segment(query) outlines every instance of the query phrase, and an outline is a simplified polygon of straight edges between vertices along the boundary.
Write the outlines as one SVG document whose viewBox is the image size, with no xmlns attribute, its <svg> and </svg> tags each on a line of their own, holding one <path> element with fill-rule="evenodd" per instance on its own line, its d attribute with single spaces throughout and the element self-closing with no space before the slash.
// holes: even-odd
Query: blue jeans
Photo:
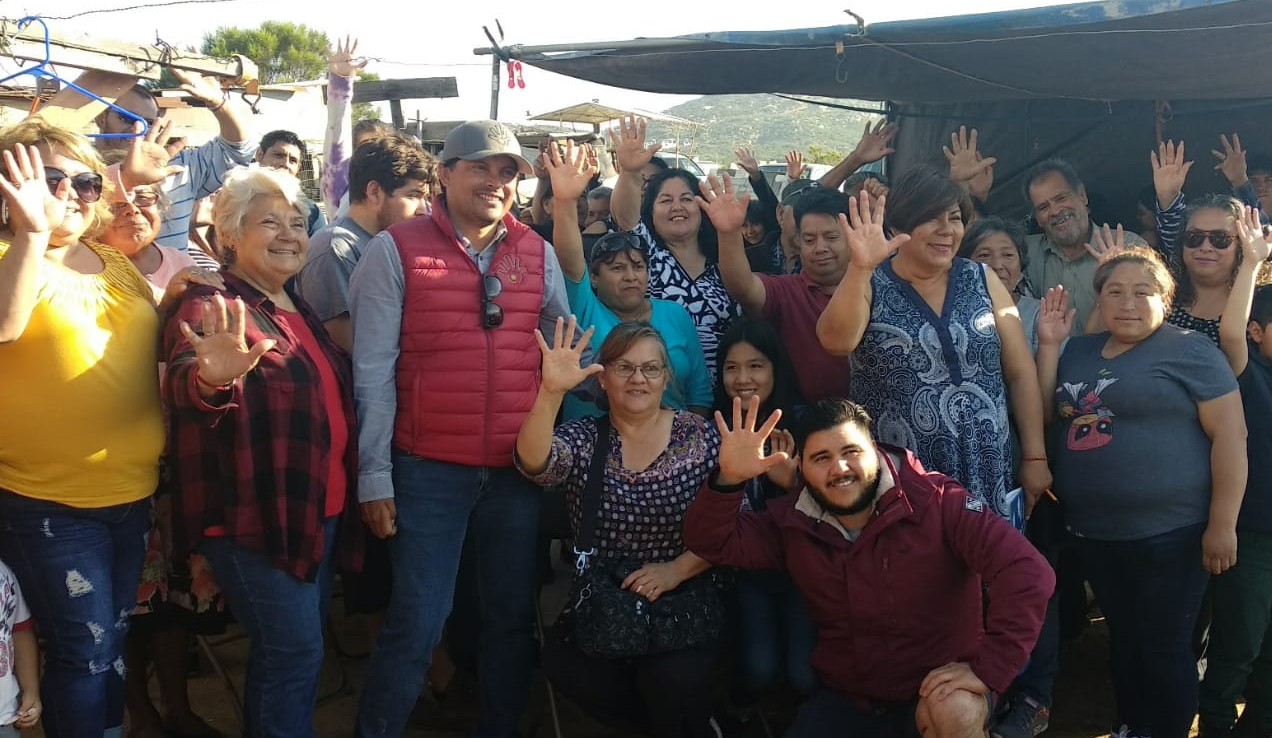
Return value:
<svg viewBox="0 0 1272 738">
<path fill-rule="evenodd" d="M 1060 587 L 1057 586 L 1047 604 L 1047 608 L 1039 635 L 1026 666 L 1013 683 L 1013 692 L 1027 696 L 1049 709 L 1052 705 L 1055 678 L 1059 666 L 1060 619 Z M 1025 531 L 1029 539 L 1055 570 L 1057 565 L 1060 548 L 1067 536 L 1061 525 L 1059 508 L 1054 505 L 1044 504 L 1036 507 Z"/>
<path fill-rule="evenodd" d="M 1118 714 L 1116 722 L 1129 726 L 1132 735 L 1150 735 L 1154 738 L 1187 738 L 1198 704 L 1198 672 L 1192 646 L 1193 630 L 1209 577 L 1202 564 L 1201 539 L 1205 524 L 1197 524 L 1142 540 L 1112 542 L 1075 538 L 1075 549 L 1105 617 L 1110 635 L 1111 668 Z"/>
<path fill-rule="evenodd" d="M 806 698 L 817 689 L 817 681 L 810 664 L 811 655 L 817 639 L 817 633 L 802 596 L 783 572 L 761 571 L 757 572 L 739 572 L 736 577 L 736 590 L 739 606 L 739 683 L 744 701 L 750 703 L 785 683 Z"/>
<path fill-rule="evenodd" d="M 331 563 L 339 517 L 333 517 L 325 523 L 326 548 L 315 583 L 307 583 L 276 567 L 265 554 L 242 547 L 224 538 L 206 538 L 199 547 L 211 565 L 217 582 L 226 595 L 230 609 L 248 636 L 250 647 L 244 687 L 244 737 L 249 738 L 305 738 L 313 736 L 313 716 L 324 653 L 323 629 L 328 605 L 332 572 Z"/>
<path fill-rule="evenodd" d="M 135 604 L 150 523 L 149 500 L 104 508 L 80 509 L 28 498 L 0 490 L 0 558 L 13 570 L 45 645 L 41 691 L 44 731 L 47 738 L 99 738 L 122 725 L 124 708 L 124 644 L 130 614 Z"/>
<path fill-rule="evenodd" d="M 479 601 L 481 631 L 477 656 L 481 706 L 477 736 L 514 736 L 527 703 L 535 655 L 534 630 L 538 581 L 535 551 L 542 492 L 514 470 L 467 467 L 398 454 L 393 458 L 397 533 L 390 541 L 392 596 L 378 640 L 370 660 L 359 711 L 357 733 L 361 738 L 399 737 L 424 685 L 432 651 L 441 640 L 443 627 L 452 606 L 456 578 L 465 537 L 472 536 L 473 566 Z"/>
</svg>

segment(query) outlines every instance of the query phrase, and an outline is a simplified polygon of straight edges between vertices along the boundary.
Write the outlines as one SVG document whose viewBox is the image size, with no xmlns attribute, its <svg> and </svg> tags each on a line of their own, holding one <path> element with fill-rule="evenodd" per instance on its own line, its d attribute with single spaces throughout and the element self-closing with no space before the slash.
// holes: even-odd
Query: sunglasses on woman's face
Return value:
<svg viewBox="0 0 1272 738">
<path fill-rule="evenodd" d="M 79 199 L 85 203 L 95 203 L 100 199 L 103 192 L 103 177 L 93 172 L 84 172 L 70 177 L 62 170 L 47 166 L 44 167 L 45 179 L 50 192 L 55 195 L 62 181 L 69 178 L 73 189 Z"/>
<path fill-rule="evenodd" d="M 155 205 L 158 199 L 157 193 L 143 190 L 134 192 L 132 201 L 116 202 L 110 204 L 109 209 L 113 215 L 118 215 L 127 211 L 134 206 L 140 209 L 149 207 Z"/>
<path fill-rule="evenodd" d="M 1218 230 L 1203 230 L 1190 229 L 1184 232 L 1182 243 L 1186 248 L 1193 249 L 1201 248 L 1207 240 L 1216 250 L 1224 250 L 1230 247 L 1236 239 L 1234 235 L 1226 231 Z"/>
</svg>

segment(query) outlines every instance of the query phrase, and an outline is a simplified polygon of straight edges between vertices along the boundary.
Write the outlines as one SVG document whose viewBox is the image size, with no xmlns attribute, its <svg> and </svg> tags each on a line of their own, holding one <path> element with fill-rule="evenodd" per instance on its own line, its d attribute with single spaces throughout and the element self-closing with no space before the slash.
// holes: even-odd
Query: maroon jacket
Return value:
<svg viewBox="0 0 1272 738">
<path fill-rule="evenodd" d="M 1027 661 L 1038 636 L 1055 580 L 1050 566 L 1024 537 L 951 478 L 925 471 L 910 451 L 880 445 L 881 457 L 899 483 L 882 491 L 875 515 L 851 544 L 827 515 L 816 518 L 795 508 L 802 495 L 792 494 L 769 502 L 765 512 L 740 512 L 743 493 L 724 494 L 705 487 L 686 513 L 684 536 L 688 549 L 714 564 L 751 569 L 784 569 L 804 596 L 820 633 L 811 664 L 823 683 L 854 702 L 901 703 L 917 700 L 920 683 L 931 670 L 951 662 L 965 662 L 992 691 L 1003 694 Z M 989 589 L 988 611 L 982 612 L 982 582 Z"/>
</svg>

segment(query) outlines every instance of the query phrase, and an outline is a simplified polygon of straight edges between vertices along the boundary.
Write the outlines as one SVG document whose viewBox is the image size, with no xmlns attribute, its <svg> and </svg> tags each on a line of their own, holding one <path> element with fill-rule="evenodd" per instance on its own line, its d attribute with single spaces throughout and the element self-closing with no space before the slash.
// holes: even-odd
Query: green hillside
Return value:
<svg viewBox="0 0 1272 738">
<path fill-rule="evenodd" d="M 810 162 L 810 148 L 815 145 L 822 152 L 844 155 L 853 148 L 859 139 L 866 121 L 872 117 L 866 114 L 789 100 L 771 95 L 720 95 L 703 97 L 669 108 L 666 113 L 704 124 L 704 128 L 676 130 L 667 124 L 651 123 L 651 140 L 680 139 L 683 152 L 695 157 L 725 164 L 733 161 L 733 150 L 740 145 L 752 146 L 761 161 L 780 159 L 788 150 L 799 149 Z M 849 100 L 833 100 L 838 103 L 866 107 L 876 104 Z"/>
</svg>

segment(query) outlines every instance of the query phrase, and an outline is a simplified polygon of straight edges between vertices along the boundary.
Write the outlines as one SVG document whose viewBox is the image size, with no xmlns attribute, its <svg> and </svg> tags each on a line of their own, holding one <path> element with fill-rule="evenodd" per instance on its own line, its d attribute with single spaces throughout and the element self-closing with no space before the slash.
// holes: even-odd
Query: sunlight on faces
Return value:
<svg viewBox="0 0 1272 738">
<path fill-rule="evenodd" d="M 49 242 L 52 247 L 67 246 L 78 242 L 93 222 L 92 213 L 95 204 L 83 202 L 72 187 L 69 199 L 66 203 L 63 219 L 53 227 Z M 93 172 L 92 168 L 77 159 L 67 156 L 59 149 L 51 149 L 45 144 L 41 144 L 37 147 L 43 160 L 44 166 L 60 170 L 70 179 L 80 174 Z"/>
<path fill-rule="evenodd" d="M 807 212 L 799 222 L 800 254 L 800 262 L 804 273 L 817 284 L 823 286 L 835 286 L 842 278 L 849 260 L 849 250 L 838 221 L 834 217 L 821 213 Z"/>
<path fill-rule="evenodd" d="M 902 245 L 899 250 L 915 262 L 939 269 L 948 269 L 956 255 L 963 237 L 964 229 L 959 205 L 955 202 L 945 212 L 933 219 L 920 224 L 910 233 L 911 239 Z"/>
<path fill-rule="evenodd" d="M 1227 285 L 1232 277 L 1240 247 L 1240 240 L 1235 240 L 1227 249 L 1218 249 L 1208 240 L 1199 248 L 1181 248 L 1183 264 L 1194 283 L 1209 286 Z M 1225 211 L 1213 208 L 1205 208 L 1195 212 L 1189 220 L 1185 230 L 1224 231 L 1236 236 L 1236 221 Z"/>
<path fill-rule="evenodd" d="M 1097 307 L 1106 328 L 1121 344 L 1136 344 L 1148 337 L 1163 324 L 1165 317 L 1165 306 L 1161 289 L 1148 268 L 1138 262 L 1126 262 L 1113 267 L 1097 298 Z"/>
<path fill-rule="evenodd" d="M 1011 237 L 1001 232 L 995 232 L 983 238 L 970 255 L 971 260 L 986 265 L 995 272 L 1009 292 L 1015 289 L 1022 276 L 1022 266 L 1019 252 Z"/>
<path fill-rule="evenodd" d="M 744 341 L 733 345 L 729 350 L 723 361 L 722 386 L 727 396 L 731 399 L 741 397 L 744 402 L 744 407 L 748 407 L 751 397 L 758 397 L 761 405 L 772 396 L 775 382 L 774 367 L 771 361 L 751 343 Z"/>
<path fill-rule="evenodd" d="M 678 240 L 694 237 L 698 234 L 702 216 L 700 209 L 694 198 L 695 194 L 681 177 L 673 177 L 664 181 L 654 200 L 652 211 L 653 226 L 656 233 L 665 239 Z"/>
<path fill-rule="evenodd" d="M 415 179 L 408 179 L 399 187 L 387 194 L 381 189 L 378 182 L 373 181 L 368 185 L 367 192 L 368 198 L 376 208 L 376 219 L 380 230 L 384 230 L 393 225 L 426 214 L 428 201 L 431 195 L 429 188 L 422 181 Z"/>
<path fill-rule="evenodd" d="M 308 248 L 307 214 L 290 205 L 284 197 L 273 195 L 259 195 L 253 200 L 244 220 L 242 232 L 232 243 L 236 255 L 234 267 L 254 282 L 273 288 L 278 288 L 300 271 Z"/>
<path fill-rule="evenodd" d="M 877 499 L 880 473 L 879 455 L 869 432 L 853 423 L 844 423 L 832 428 L 811 433 L 806 440 L 799 456 L 800 471 L 810 493 L 827 512 L 838 516 L 853 515 L 869 510 Z"/>
<path fill-rule="evenodd" d="M 257 160 L 262 166 L 279 169 L 287 172 L 296 177 L 301 169 L 301 152 L 299 147 L 282 141 L 278 141 L 271 145 L 269 149 L 258 152 Z"/>
<path fill-rule="evenodd" d="M 1085 189 L 1074 192 L 1060 172 L 1049 172 L 1036 180 L 1029 186 L 1029 197 L 1037 222 L 1053 242 L 1063 247 L 1073 247 L 1086 243 L 1090 229 L 1090 222 Z"/>
<path fill-rule="evenodd" d="M 439 175 L 446 197 L 446 205 L 452 220 L 488 226 L 497 223 L 509 212 L 514 201 L 519 171 L 517 162 L 510 156 L 500 155 L 475 161 L 457 160 L 453 167 L 439 167 Z"/>
<path fill-rule="evenodd" d="M 154 241 L 158 234 L 161 222 L 159 202 L 155 188 L 149 185 L 143 185 L 133 189 L 134 202 L 125 201 L 110 203 L 109 208 L 111 216 L 100 236 L 101 241 L 131 258 Z M 149 200 L 149 205 L 141 205 L 140 202 Z"/>
<path fill-rule="evenodd" d="M 597 260 L 591 267 L 591 279 L 600 302 L 617 313 L 631 313 L 641 308 L 647 300 L 648 266 L 642 253 L 629 249 Z"/>
<path fill-rule="evenodd" d="M 655 338 L 645 338 L 637 342 L 617 360 L 606 367 L 599 380 L 608 400 L 610 411 L 640 416 L 656 410 L 662 405 L 662 397 L 668 383 L 667 357 L 661 344 Z M 656 367 L 661 370 L 654 379 L 647 378 L 640 367 Z M 625 367 L 637 368 L 629 377 L 619 377 L 619 370 Z"/>
</svg>

